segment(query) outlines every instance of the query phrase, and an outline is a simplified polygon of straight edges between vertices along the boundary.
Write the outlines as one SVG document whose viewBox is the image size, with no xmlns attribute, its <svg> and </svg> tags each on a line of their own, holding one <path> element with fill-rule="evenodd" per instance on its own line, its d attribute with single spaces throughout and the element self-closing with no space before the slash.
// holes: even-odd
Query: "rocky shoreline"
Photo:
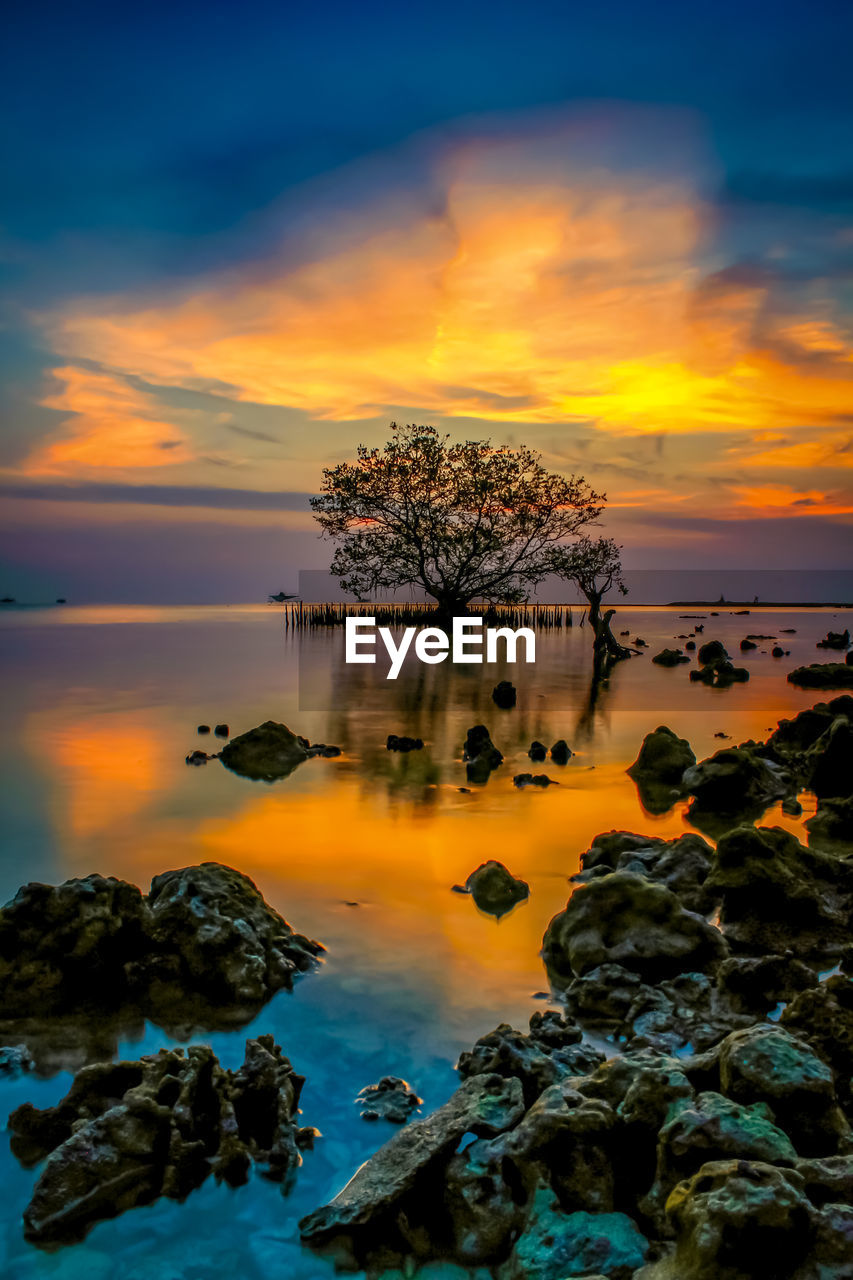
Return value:
<svg viewBox="0 0 853 1280">
<path fill-rule="evenodd" d="M 623 830 L 601 833 L 582 856 L 573 894 L 544 931 L 542 954 L 554 1007 L 535 1013 L 524 1031 L 502 1023 L 459 1057 L 459 1088 L 444 1105 L 421 1119 L 418 1095 L 397 1077 L 385 1077 L 357 1098 L 366 1120 L 383 1115 L 401 1126 L 331 1201 L 301 1219 L 303 1244 L 369 1276 L 434 1262 L 487 1270 L 494 1280 L 753 1280 L 853 1280 L 853 696 L 842 695 L 781 721 L 767 739 L 726 746 L 703 761 L 664 724 L 647 735 L 629 772 L 647 811 L 660 814 L 685 801 L 693 831 L 669 840 Z M 217 863 L 206 863 L 156 876 L 147 895 L 124 881 L 94 875 L 58 886 L 28 885 L 0 912 L 0 1032 L 23 1068 L 50 1069 L 44 1027 L 63 1037 L 76 1020 L 132 1016 L 166 1027 L 240 1026 L 318 962 L 323 946 L 294 931 L 246 877 Z M 45 1248 L 80 1239 L 93 1223 L 162 1196 L 181 1200 L 211 1175 L 236 1186 L 254 1165 L 287 1188 L 315 1132 L 297 1121 L 301 1080 L 270 1035 L 247 1041 L 244 1067 L 227 1072 L 205 1046 L 82 1067 L 63 1101 L 42 1112 L 25 1103 L 10 1116 L 13 1151 L 26 1167 L 44 1161 L 24 1222 L 26 1238 Z M 269 723 L 239 740 L 241 772 L 269 780 L 312 749 L 284 727 Z M 529 886 L 490 858 L 460 886 L 482 910 L 499 917 L 527 898 Z M 482 724 L 469 731 L 462 757 L 470 783 L 482 784 L 504 759 Z M 797 814 L 804 790 L 818 797 L 805 845 L 781 827 L 755 825 L 773 804 Z M 726 655 L 706 653 L 704 667 L 725 673 Z M 398 739 L 388 749 L 417 749 L 416 740 Z M 271 769 L 263 754 L 271 748 L 281 756 Z"/>
</svg>

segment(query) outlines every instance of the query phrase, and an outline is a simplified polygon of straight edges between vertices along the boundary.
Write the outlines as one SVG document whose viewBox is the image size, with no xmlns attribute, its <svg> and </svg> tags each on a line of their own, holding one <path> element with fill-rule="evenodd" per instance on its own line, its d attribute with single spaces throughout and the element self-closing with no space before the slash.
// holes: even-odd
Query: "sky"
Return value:
<svg viewBox="0 0 853 1280">
<path fill-rule="evenodd" d="M 18 6 L 7 21 L 0 80 L 4 109 L 0 340 L 0 593 L 30 600 L 248 601 L 296 584 L 298 571 L 330 562 L 307 506 L 326 468 L 388 438 L 391 421 L 434 423 L 454 436 L 533 445 L 552 469 L 582 474 L 609 498 L 602 531 L 618 540 L 631 569 L 851 568 L 853 511 L 853 7 L 845 0 L 693 5 L 668 0 L 540 3 L 224 3 Z"/>
</svg>

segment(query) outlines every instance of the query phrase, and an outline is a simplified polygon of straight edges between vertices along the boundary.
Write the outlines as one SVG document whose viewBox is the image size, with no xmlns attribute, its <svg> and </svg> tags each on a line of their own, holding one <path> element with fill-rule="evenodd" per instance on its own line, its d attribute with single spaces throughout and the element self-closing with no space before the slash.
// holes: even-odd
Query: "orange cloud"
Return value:
<svg viewBox="0 0 853 1280">
<path fill-rule="evenodd" d="M 753 484 L 755 485 L 732 486 L 739 506 L 748 508 L 750 515 L 771 517 L 819 514 L 825 516 L 853 514 L 853 497 L 836 492 L 828 492 L 816 489 L 796 489 L 792 486 L 779 484 Z"/>
<path fill-rule="evenodd" d="M 27 474 L 63 474 L 121 469 L 157 468 L 189 460 L 193 456 L 186 437 L 173 423 L 166 420 L 154 397 L 132 387 L 120 377 L 73 366 L 55 368 L 51 374 L 63 385 L 42 399 L 42 405 L 69 414 L 58 437 L 39 447 L 26 461 L 24 469 Z"/>
</svg>

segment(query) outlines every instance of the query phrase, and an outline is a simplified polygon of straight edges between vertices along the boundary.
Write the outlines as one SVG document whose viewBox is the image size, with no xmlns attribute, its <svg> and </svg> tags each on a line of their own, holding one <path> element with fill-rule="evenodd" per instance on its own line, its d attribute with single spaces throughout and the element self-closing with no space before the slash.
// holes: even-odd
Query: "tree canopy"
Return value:
<svg viewBox="0 0 853 1280">
<path fill-rule="evenodd" d="M 543 467 L 539 454 L 526 447 L 493 446 L 489 440 L 454 442 L 431 426 L 392 425 L 392 438 L 381 448 L 358 447 L 357 460 L 324 469 L 322 492 L 310 502 L 324 533 L 337 543 L 331 569 L 343 587 L 361 599 L 378 592 L 417 584 L 446 612 L 463 609 L 475 598 L 490 603 L 518 603 L 551 571 L 554 549 L 599 517 L 606 499 L 579 476 L 560 476 Z"/>
<path fill-rule="evenodd" d="M 614 540 L 605 538 L 592 538 L 585 534 L 579 537 L 572 545 L 556 547 L 551 558 L 551 571 L 556 575 L 575 584 L 589 602 L 591 615 L 597 617 L 603 596 L 614 589 L 624 595 L 628 592 L 622 576 L 621 548 Z"/>
</svg>

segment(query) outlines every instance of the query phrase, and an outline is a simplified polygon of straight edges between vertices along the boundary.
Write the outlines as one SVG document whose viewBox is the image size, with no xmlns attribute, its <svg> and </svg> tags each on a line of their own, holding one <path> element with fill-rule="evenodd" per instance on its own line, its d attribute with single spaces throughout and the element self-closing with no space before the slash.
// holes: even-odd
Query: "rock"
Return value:
<svg viewBox="0 0 853 1280">
<path fill-rule="evenodd" d="M 724 645 L 719 640 L 713 640 L 704 643 L 699 649 L 698 654 L 698 661 L 701 666 L 712 665 L 722 662 L 728 661 L 729 657 Z"/>
<path fill-rule="evenodd" d="M 845 650 L 849 648 L 850 644 L 850 633 L 848 628 L 843 632 L 835 632 L 829 631 L 824 639 L 817 643 L 816 647 L 825 649 L 840 650 Z"/>
<path fill-rule="evenodd" d="M 386 749 L 389 751 L 395 751 L 405 753 L 415 750 L 420 750 L 424 747 L 423 739 L 389 734 L 386 741 Z"/>
<path fill-rule="evenodd" d="M 298 1226 L 303 1240 L 318 1247 L 339 1240 L 342 1248 L 357 1259 L 366 1257 L 376 1247 L 392 1251 L 397 1242 L 405 1253 L 407 1241 L 399 1239 L 399 1219 L 406 1209 L 407 1198 L 430 1167 L 450 1157 L 466 1132 L 489 1137 L 515 1125 L 525 1112 L 520 1081 L 495 1075 L 478 1075 L 465 1081 L 445 1104 L 428 1117 L 412 1122 L 393 1136 L 373 1157 L 363 1164 L 333 1201 L 302 1219 Z M 412 1206 L 413 1210 L 428 1208 L 422 1202 Z"/>
<path fill-rule="evenodd" d="M 596 1068 L 603 1060 L 602 1052 L 583 1042 L 580 1028 L 553 1010 L 532 1014 L 529 1032 L 525 1034 L 504 1023 L 476 1042 L 472 1049 L 461 1054 L 457 1067 L 461 1079 L 468 1079 L 476 1075 L 493 1074 L 519 1079 L 528 1107 L 550 1086 L 563 1079 L 582 1075 Z"/>
<path fill-rule="evenodd" d="M 690 639 L 686 641 L 684 646 L 685 650 L 691 652 L 695 651 L 697 646 L 695 640 Z"/>
<path fill-rule="evenodd" d="M 595 1271 L 603 1272 L 613 1280 L 628 1280 L 646 1259 L 649 1245 L 633 1221 L 623 1213 L 595 1214 L 581 1211 L 565 1215 L 550 1190 L 543 1190 L 536 1196 L 526 1228 L 516 1244 L 506 1271 L 508 1280 L 563 1280 L 572 1276 L 588 1275 Z"/>
<path fill-rule="evenodd" d="M 743 652 L 754 650 L 758 647 L 756 643 L 748 638 L 743 638 L 740 643 L 740 650 Z"/>
<path fill-rule="evenodd" d="M 781 719 L 767 742 L 767 748 L 773 756 L 795 766 L 802 763 L 804 754 L 829 730 L 837 717 L 853 718 L 853 696 L 844 694 L 827 702 L 821 702 L 800 712 L 792 719 Z"/>
<path fill-rule="evenodd" d="M 466 888 L 481 911 L 500 917 L 529 896 L 529 887 L 526 882 L 513 876 L 502 863 L 495 860 L 488 860 L 469 875 L 466 881 Z"/>
<path fill-rule="evenodd" d="M 853 842 L 853 796 L 845 799 L 827 799 L 821 800 L 814 816 L 806 821 L 804 825 L 809 830 L 809 843 L 842 843 Z"/>
<path fill-rule="evenodd" d="M 528 751 L 528 755 L 531 760 L 535 762 L 540 762 L 545 760 L 547 755 L 547 749 L 544 744 L 538 741 L 533 741 Z"/>
<path fill-rule="evenodd" d="M 486 783 L 492 771 L 502 763 L 503 755 L 492 743 L 487 726 L 477 725 L 468 730 L 462 758 L 466 763 L 467 778 L 470 783 Z"/>
<path fill-rule="evenodd" d="M 650 1196 L 650 1204 L 662 1207 L 676 1184 L 698 1172 L 701 1166 L 709 1162 L 737 1159 L 756 1160 L 779 1166 L 793 1166 L 798 1156 L 789 1136 L 773 1123 L 770 1108 L 762 1102 L 744 1106 L 712 1091 L 699 1094 L 693 1103 L 680 1110 L 663 1124 L 659 1136 L 656 1181 Z"/>
<path fill-rule="evenodd" d="M 853 724 L 847 717 L 839 716 L 808 750 L 805 763 L 809 787 L 820 799 L 853 796 Z"/>
<path fill-rule="evenodd" d="M 660 726 L 644 738 L 638 757 L 627 771 L 637 785 L 641 802 L 647 811 L 657 815 L 667 811 L 682 794 L 680 784 L 685 770 L 696 763 L 696 757 L 687 740 L 679 737 L 666 726 Z"/>
<path fill-rule="evenodd" d="M 423 1100 L 413 1091 L 406 1081 L 397 1077 L 385 1076 L 376 1084 L 367 1086 L 361 1090 L 356 1099 L 356 1103 L 360 1108 L 360 1114 L 363 1119 L 370 1120 L 385 1119 L 393 1123 L 404 1124 L 420 1106 Z"/>
<path fill-rule="evenodd" d="M 289 1178 L 301 1162 L 299 1150 L 311 1137 L 295 1123 L 303 1078 L 297 1075 L 270 1035 L 247 1041 L 244 1065 L 237 1072 L 222 1069 L 209 1046 L 164 1050 L 139 1060 L 95 1065 L 79 1071 L 67 1096 L 56 1106 L 40 1112 L 26 1103 L 9 1117 L 13 1151 L 27 1167 L 47 1157 L 24 1217 L 25 1238 L 44 1247 L 81 1239 L 93 1224 L 164 1195 L 180 1201 L 211 1174 L 236 1186 L 246 1181 L 252 1161 L 265 1165 L 267 1175 L 281 1181 Z"/>
<path fill-rule="evenodd" d="M 517 699 L 517 691 L 514 685 L 509 681 L 504 680 L 499 682 L 492 691 L 492 699 L 499 708 L 504 709 L 511 709 L 516 705 Z"/>
<path fill-rule="evenodd" d="M 746 747 L 723 747 L 712 756 L 686 769 L 682 779 L 682 787 L 694 797 L 687 811 L 690 821 L 701 829 L 712 832 L 736 825 L 738 818 L 758 817 L 772 803 L 790 790 L 791 780 L 783 768 Z"/>
<path fill-rule="evenodd" d="M 214 731 L 215 736 L 222 738 L 228 738 L 230 734 L 230 726 L 226 723 L 220 723 L 215 726 Z"/>
<path fill-rule="evenodd" d="M 721 1044 L 719 1057 L 720 1091 L 735 1101 L 749 1105 L 756 1102 L 767 1103 L 772 1109 L 776 1124 L 790 1136 L 799 1154 L 808 1156 L 833 1154 L 849 1136 L 849 1126 L 837 1102 L 832 1071 L 804 1041 L 793 1035 L 784 1027 L 771 1024 L 759 1024 L 730 1034 Z"/>
<path fill-rule="evenodd" d="M 341 755 L 342 751 L 340 747 L 333 745 L 321 743 L 307 745 L 307 752 L 309 757 L 335 758 Z"/>
<path fill-rule="evenodd" d="M 210 726 L 206 724 L 199 724 L 197 727 L 197 733 L 201 735 L 209 734 L 211 731 Z"/>
<path fill-rule="evenodd" d="M 679 649 L 665 648 L 651 658 L 654 664 L 666 667 L 673 667 L 683 663 L 687 663 L 691 660 Z"/>
<path fill-rule="evenodd" d="M 798 959 L 789 951 L 786 955 L 773 954 L 756 957 L 734 956 L 724 961 L 718 970 L 717 979 L 720 990 L 726 993 L 739 1008 L 764 1013 L 771 1011 L 779 1002 L 792 1000 L 797 993 L 817 986 L 818 979 L 812 967 Z"/>
<path fill-rule="evenodd" d="M 607 870 L 623 870 L 637 873 L 672 890 L 689 910 L 707 914 L 717 900 L 717 895 L 706 888 L 706 881 L 712 867 L 713 849 L 699 834 L 689 833 L 668 841 L 653 837 L 623 832 L 611 832 L 596 836 L 589 850 L 581 855 L 581 871 L 572 879 L 584 883 Z"/>
<path fill-rule="evenodd" d="M 794 835 L 778 827 L 768 828 L 739 827 L 718 840 L 713 869 L 705 885 L 722 897 L 721 920 L 727 936 L 736 946 L 756 952 L 773 952 L 781 937 L 798 956 L 836 955 L 847 940 L 850 910 L 853 905 L 853 864 L 800 844 Z"/>
<path fill-rule="evenodd" d="M 550 754 L 553 762 L 558 765 L 566 765 L 571 757 L 573 753 L 564 739 L 559 739 L 552 745 Z"/>
<path fill-rule="evenodd" d="M 206 764 L 209 759 L 215 758 L 215 756 L 209 756 L 206 752 L 196 749 L 189 753 L 186 757 L 186 765 L 198 766 Z"/>
<path fill-rule="evenodd" d="M 299 934 L 270 906 L 247 876 L 214 862 L 156 876 L 146 898 L 135 885 L 94 874 L 56 886 L 26 884 L 0 912 L 0 1019 L 31 1019 L 36 1009 L 40 1018 L 95 1010 L 102 1020 L 109 1010 L 133 1008 L 162 1025 L 183 1016 L 196 1025 L 218 1026 L 247 1018 L 277 990 L 291 986 L 294 973 L 312 968 L 323 947 Z"/>
<path fill-rule="evenodd" d="M 780 1026 L 808 1041 L 812 1048 L 833 1071 L 839 1101 L 853 1122 L 853 981 L 845 974 L 836 974 L 827 980 L 797 995 L 788 1005 L 781 1015 Z"/>
<path fill-rule="evenodd" d="M 810 1253 L 813 1236 L 812 1208 L 803 1190 L 803 1178 L 793 1170 L 781 1169 L 763 1162 L 740 1160 L 710 1162 L 672 1191 L 665 1209 L 677 1240 L 672 1273 L 682 1280 L 749 1280 L 760 1275 L 779 1280 L 791 1276 Z"/>
<path fill-rule="evenodd" d="M 274 781 L 286 777 L 301 763 L 308 758 L 308 744 L 306 740 L 297 736 L 286 725 L 269 720 L 261 725 L 230 740 L 222 750 L 221 757 L 223 762 L 231 771 L 254 780 Z"/>
<path fill-rule="evenodd" d="M 785 656 L 785 651 L 780 645 L 775 645 L 772 649 L 771 653 L 773 658 L 780 658 Z"/>
<path fill-rule="evenodd" d="M 800 667 L 795 669 L 788 674 L 787 681 L 802 688 L 832 689 L 837 688 L 853 688 L 853 666 L 846 663 L 818 663 Z"/>
<path fill-rule="evenodd" d="M 534 786 L 542 788 L 546 788 L 551 785 L 559 785 L 557 781 L 551 779 L 546 775 L 542 774 L 538 775 L 534 775 L 529 773 L 523 773 L 513 776 L 513 783 L 516 788 L 522 789 L 528 786 Z"/>
<path fill-rule="evenodd" d="M 575 891 L 565 909 L 550 922 L 543 941 L 543 954 L 549 976 L 561 986 L 604 963 L 615 963 L 637 972 L 649 980 L 657 980 L 690 970 L 704 971 L 715 967 L 728 952 L 723 936 L 700 916 L 686 910 L 672 891 L 630 872 L 619 871 L 595 880 Z"/>
<path fill-rule="evenodd" d="M 716 664 L 711 664 L 690 671 L 689 678 L 692 682 L 698 682 L 717 688 L 727 688 L 736 683 L 744 683 L 749 681 L 750 675 L 747 669 L 734 667 L 730 661 L 722 661 Z"/>
<path fill-rule="evenodd" d="M 0 1047 L 0 1077 L 11 1077 L 23 1075 L 35 1069 L 36 1064 L 34 1058 L 25 1044 Z"/>
</svg>

